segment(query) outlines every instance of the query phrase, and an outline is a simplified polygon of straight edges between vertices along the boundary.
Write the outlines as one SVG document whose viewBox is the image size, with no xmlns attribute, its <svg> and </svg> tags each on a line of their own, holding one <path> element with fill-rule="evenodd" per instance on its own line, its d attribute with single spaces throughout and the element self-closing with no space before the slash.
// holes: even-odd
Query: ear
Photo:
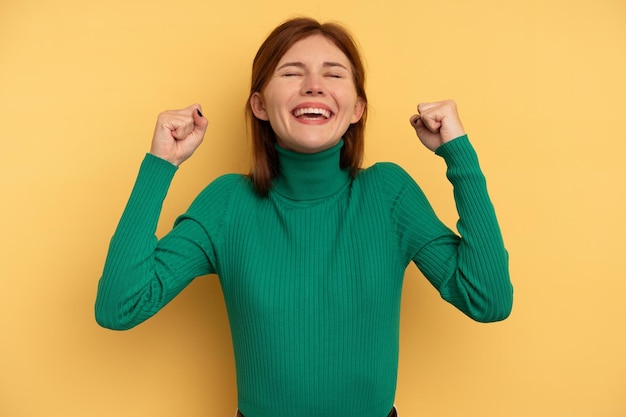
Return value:
<svg viewBox="0 0 626 417">
<path fill-rule="evenodd" d="M 255 117 L 261 120 L 268 121 L 269 119 L 267 112 L 264 105 L 262 95 L 258 92 L 254 92 L 250 98 L 249 103 L 250 101 L 250 106 Z"/>
<path fill-rule="evenodd" d="M 351 125 L 360 121 L 363 115 L 365 108 L 365 103 L 363 99 L 359 97 L 358 96 L 356 105 L 355 106 L 352 118 L 351 119 Z"/>
</svg>

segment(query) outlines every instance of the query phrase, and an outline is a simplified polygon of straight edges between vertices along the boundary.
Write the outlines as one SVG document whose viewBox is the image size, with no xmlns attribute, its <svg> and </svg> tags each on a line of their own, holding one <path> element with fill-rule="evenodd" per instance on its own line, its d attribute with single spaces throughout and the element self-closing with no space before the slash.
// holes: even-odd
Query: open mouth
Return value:
<svg viewBox="0 0 626 417">
<path fill-rule="evenodd" d="M 303 108 L 297 108 L 292 112 L 295 117 L 299 119 L 306 120 L 324 120 L 328 119 L 332 116 L 332 112 L 326 109 L 320 108 L 308 107 Z"/>
</svg>

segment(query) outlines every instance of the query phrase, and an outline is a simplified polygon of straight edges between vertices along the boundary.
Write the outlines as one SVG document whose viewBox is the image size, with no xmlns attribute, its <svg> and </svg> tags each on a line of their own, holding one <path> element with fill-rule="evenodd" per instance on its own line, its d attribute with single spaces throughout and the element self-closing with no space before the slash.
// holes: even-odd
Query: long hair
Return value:
<svg viewBox="0 0 626 417">
<path fill-rule="evenodd" d="M 351 124 L 343 136 L 344 142 L 340 157 L 340 168 L 350 170 L 350 174 L 353 178 L 361 167 L 364 151 L 364 135 L 367 112 L 367 100 L 365 90 L 365 70 L 356 44 L 350 33 L 340 25 L 335 23 L 322 23 L 310 18 L 295 18 L 286 21 L 274 29 L 259 48 L 253 62 L 250 93 L 246 107 L 246 112 L 252 138 L 252 166 L 249 176 L 252 180 L 256 192 L 261 196 L 267 196 L 273 180 L 279 173 L 278 155 L 275 148 L 276 136 L 268 121 L 258 119 L 254 116 L 249 100 L 255 92 L 262 92 L 283 55 L 298 41 L 313 35 L 322 35 L 339 48 L 347 57 L 351 64 L 353 79 L 357 94 L 364 104 L 363 115 L 358 122 Z"/>
</svg>

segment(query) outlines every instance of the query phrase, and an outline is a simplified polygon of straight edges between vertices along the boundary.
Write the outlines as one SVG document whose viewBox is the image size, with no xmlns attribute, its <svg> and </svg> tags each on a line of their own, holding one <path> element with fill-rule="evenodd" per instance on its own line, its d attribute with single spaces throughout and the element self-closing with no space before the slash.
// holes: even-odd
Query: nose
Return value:
<svg viewBox="0 0 626 417">
<path fill-rule="evenodd" d="M 321 77 L 314 74 L 308 74 L 303 80 L 302 89 L 302 94 L 312 96 L 324 95 L 325 91 Z"/>
</svg>

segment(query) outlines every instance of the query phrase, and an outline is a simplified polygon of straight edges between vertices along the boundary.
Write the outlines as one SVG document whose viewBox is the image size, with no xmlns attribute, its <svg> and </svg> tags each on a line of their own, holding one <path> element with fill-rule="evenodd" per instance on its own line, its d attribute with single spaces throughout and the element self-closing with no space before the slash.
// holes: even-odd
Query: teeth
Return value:
<svg viewBox="0 0 626 417">
<path fill-rule="evenodd" d="M 319 108 L 298 108 L 293 112 L 296 117 L 300 117 L 304 115 L 318 115 L 322 116 L 327 119 L 331 116 L 331 112 L 325 109 Z"/>
</svg>

